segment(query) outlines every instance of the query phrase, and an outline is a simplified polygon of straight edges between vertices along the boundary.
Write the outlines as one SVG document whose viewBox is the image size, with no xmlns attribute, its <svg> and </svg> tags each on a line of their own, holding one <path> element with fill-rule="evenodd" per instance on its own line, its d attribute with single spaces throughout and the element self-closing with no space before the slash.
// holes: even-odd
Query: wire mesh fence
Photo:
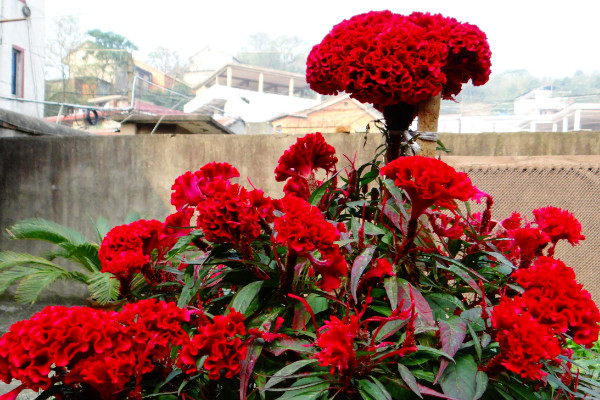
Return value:
<svg viewBox="0 0 600 400">
<path fill-rule="evenodd" d="M 600 218 L 597 213 L 600 208 L 600 166 L 596 163 L 587 163 L 578 165 L 554 163 L 550 165 L 541 160 L 538 165 L 516 166 L 465 166 L 457 166 L 457 169 L 466 172 L 477 187 L 493 196 L 495 201 L 492 210 L 493 217 L 498 220 L 506 218 L 516 211 L 529 220 L 533 220 L 532 210 L 549 205 L 569 210 L 581 222 L 586 239 L 574 248 L 565 241 L 559 242 L 555 255 L 575 270 L 578 280 L 591 294 L 596 303 L 600 305 Z"/>
</svg>

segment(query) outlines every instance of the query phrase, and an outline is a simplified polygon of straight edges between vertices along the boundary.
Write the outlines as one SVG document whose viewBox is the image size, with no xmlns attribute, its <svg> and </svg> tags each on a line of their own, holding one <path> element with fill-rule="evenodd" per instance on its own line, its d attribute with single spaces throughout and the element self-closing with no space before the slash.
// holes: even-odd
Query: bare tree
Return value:
<svg viewBox="0 0 600 400">
<path fill-rule="evenodd" d="M 64 102 L 68 100 L 69 86 L 69 81 L 74 61 L 72 57 L 73 53 L 84 41 L 84 35 L 80 29 L 78 16 L 59 16 L 54 19 L 52 32 L 47 39 L 46 64 L 46 80 L 58 78 L 61 82 L 61 92 L 56 100 L 60 100 Z M 56 97 L 57 93 L 49 92 L 46 97 L 51 96 Z"/>
</svg>

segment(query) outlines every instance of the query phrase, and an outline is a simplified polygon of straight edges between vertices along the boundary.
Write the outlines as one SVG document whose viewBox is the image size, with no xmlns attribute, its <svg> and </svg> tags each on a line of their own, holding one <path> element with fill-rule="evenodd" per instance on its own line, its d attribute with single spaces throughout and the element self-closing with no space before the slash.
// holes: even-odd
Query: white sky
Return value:
<svg viewBox="0 0 600 400">
<path fill-rule="evenodd" d="M 140 51 L 134 56 L 142 59 L 156 47 L 162 46 L 177 50 L 182 56 L 190 56 L 208 44 L 234 54 L 244 46 L 251 34 L 264 31 L 272 37 L 287 35 L 300 37 L 312 45 L 318 43 L 334 25 L 354 15 L 372 10 L 388 9 L 396 13 L 407 14 L 413 11 L 435 12 L 477 25 L 487 34 L 492 52 L 492 72 L 496 73 L 511 69 L 526 69 L 538 77 L 559 77 L 570 76 L 577 70 L 588 72 L 600 70 L 600 0 L 412 0 L 273 0 L 104 0 L 95 2 L 78 0 L 46 0 L 47 36 L 54 27 L 52 17 L 58 15 L 75 15 L 80 17 L 80 25 L 83 31 L 96 28 L 121 34 L 137 45 Z"/>
</svg>

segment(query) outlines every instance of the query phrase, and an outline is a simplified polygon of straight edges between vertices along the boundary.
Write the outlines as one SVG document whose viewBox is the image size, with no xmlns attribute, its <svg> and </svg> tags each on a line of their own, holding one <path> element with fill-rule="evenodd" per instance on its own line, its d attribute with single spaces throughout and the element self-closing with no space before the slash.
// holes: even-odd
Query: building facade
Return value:
<svg viewBox="0 0 600 400">
<path fill-rule="evenodd" d="M 44 101 L 44 56 L 45 34 L 45 7 L 44 0 L 0 0 L 0 107 L 13 111 L 37 117 L 43 117 L 44 108 L 43 104 L 30 101 Z"/>
</svg>

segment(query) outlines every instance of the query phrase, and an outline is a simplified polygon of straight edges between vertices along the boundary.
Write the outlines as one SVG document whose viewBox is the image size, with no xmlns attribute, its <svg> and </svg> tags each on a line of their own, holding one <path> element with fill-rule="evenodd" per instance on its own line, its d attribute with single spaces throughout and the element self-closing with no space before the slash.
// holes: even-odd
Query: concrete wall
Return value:
<svg viewBox="0 0 600 400">
<path fill-rule="evenodd" d="M 34 217 L 45 218 L 82 232 L 92 241 L 95 237 L 91 220 L 103 216 L 113 225 L 122 224 L 127 213 L 138 210 L 144 217 L 162 219 L 175 210 L 170 204 L 170 188 L 175 178 L 189 170 L 194 171 L 210 161 L 230 162 L 241 172 L 240 183 L 248 185 L 248 180 L 271 196 L 281 198 L 283 185 L 274 181 L 274 171 L 278 159 L 288 147 L 296 141 L 297 135 L 178 135 L 173 137 L 161 135 L 140 135 L 135 136 L 83 137 L 18 137 L 0 138 L 0 232 L 19 220 Z M 444 144 L 453 150 L 452 154 L 458 156 L 466 154 L 477 164 L 481 159 L 475 156 L 556 154 L 572 156 L 600 154 L 600 132 L 581 132 L 577 133 L 451 135 L 441 134 Z M 382 140 L 381 135 L 371 133 L 364 148 L 362 134 L 325 134 L 325 139 L 337 149 L 340 168 L 348 164 L 345 153 L 351 160 L 356 152 L 358 164 L 371 159 Z M 45 298 L 50 302 L 80 301 L 87 295 L 85 286 L 59 286 Z M 0 250 L 27 251 L 36 254 L 49 248 L 34 242 L 9 241 L 6 234 L 0 234 Z M 451 163 L 455 162 L 454 157 L 443 156 Z M 489 164 L 493 158 L 487 156 L 484 164 Z M 464 158 L 459 164 L 469 163 Z"/>
<path fill-rule="evenodd" d="M 439 137 L 446 147 L 452 150 L 451 155 L 462 156 L 531 156 L 554 155 L 600 155 L 600 132 L 582 131 L 580 132 L 534 132 L 465 134 L 440 133 Z"/>
</svg>

